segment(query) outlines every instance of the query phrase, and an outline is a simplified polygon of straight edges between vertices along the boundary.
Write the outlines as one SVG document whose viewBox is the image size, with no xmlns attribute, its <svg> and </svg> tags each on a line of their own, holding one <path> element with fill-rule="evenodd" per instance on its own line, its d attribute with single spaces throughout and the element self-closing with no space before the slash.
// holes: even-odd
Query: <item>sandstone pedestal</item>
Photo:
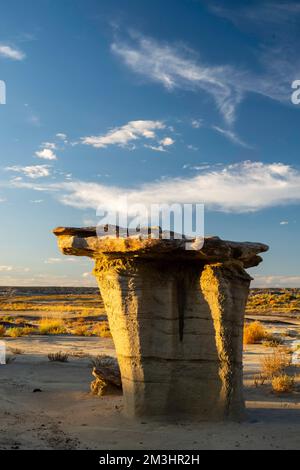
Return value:
<svg viewBox="0 0 300 470">
<path fill-rule="evenodd" d="M 58 228 L 53 232 L 58 236 L 59 246 L 63 253 L 75 256 L 88 256 L 95 259 L 95 274 L 106 309 L 120 367 L 124 394 L 125 410 L 128 415 L 136 417 L 156 416 L 208 420 L 241 419 L 244 409 L 242 378 L 242 359 L 244 314 L 251 279 L 244 269 L 259 264 L 261 260 L 257 253 L 266 251 L 268 246 L 256 243 L 240 243 L 224 241 L 216 237 L 207 238 L 202 248 L 197 250 L 197 240 L 193 241 L 195 250 L 186 250 L 185 240 L 97 237 L 95 229 Z"/>
</svg>

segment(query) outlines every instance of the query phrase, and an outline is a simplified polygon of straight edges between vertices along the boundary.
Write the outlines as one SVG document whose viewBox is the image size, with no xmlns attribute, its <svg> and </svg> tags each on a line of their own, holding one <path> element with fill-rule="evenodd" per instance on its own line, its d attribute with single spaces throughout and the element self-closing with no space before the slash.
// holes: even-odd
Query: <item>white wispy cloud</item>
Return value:
<svg viewBox="0 0 300 470">
<path fill-rule="evenodd" d="M 6 167 L 6 170 L 23 174 L 23 175 L 32 179 L 35 179 L 49 176 L 50 174 L 50 169 L 49 165 L 40 165 L 24 166 L 16 165 L 14 166 Z"/>
<path fill-rule="evenodd" d="M 0 57 L 2 57 L 18 61 L 21 61 L 25 59 L 26 55 L 20 50 L 14 47 L 4 44 L 0 44 Z"/>
<path fill-rule="evenodd" d="M 198 129 L 202 127 L 203 125 L 203 120 L 201 119 L 193 119 L 191 122 L 191 124 L 194 129 Z"/>
<path fill-rule="evenodd" d="M 43 262 L 46 264 L 50 264 L 54 265 L 59 264 L 63 262 L 74 263 L 78 262 L 78 258 L 70 257 L 62 259 L 63 258 L 49 257 Z"/>
<path fill-rule="evenodd" d="M 164 146 L 160 145 L 151 145 L 145 144 L 144 147 L 157 152 L 166 152 L 166 150 Z"/>
<path fill-rule="evenodd" d="M 198 151 L 199 149 L 199 148 L 191 144 L 188 144 L 187 147 L 189 150 L 194 151 Z"/>
<path fill-rule="evenodd" d="M 94 276 L 90 276 L 89 278 L 84 278 L 80 275 L 76 276 L 64 275 L 52 275 L 48 272 L 44 274 L 38 274 L 30 276 L 26 275 L 26 278 L 23 274 L 18 274 L 13 273 L 13 275 L 7 273 L 0 276 L 0 284 L 7 286 L 25 286 L 29 287 L 33 286 L 49 286 L 49 285 L 65 287 L 96 287 L 96 281 Z"/>
<path fill-rule="evenodd" d="M 256 275 L 251 287 L 264 288 L 289 288 L 287 287 L 294 288 L 300 288 L 300 276 L 274 275 L 268 275 L 266 276 L 257 276 Z"/>
<path fill-rule="evenodd" d="M 269 26 L 276 27 L 280 34 L 288 34 L 288 32 L 294 31 L 294 27 L 298 27 L 298 22 L 300 15 L 300 7 L 299 2 L 291 1 L 280 2 L 270 0 L 268 1 L 251 3 L 244 3 L 242 2 L 232 8 L 232 5 L 215 1 L 210 2 L 209 7 L 216 14 L 229 20 L 238 26 L 243 28 L 250 24 L 255 24 L 257 29 L 253 32 L 258 32 L 264 35 L 268 35 L 267 29 Z"/>
<path fill-rule="evenodd" d="M 112 44 L 111 48 L 114 54 L 120 58 L 125 64 L 135 72 L 153 81 L 160 83 L 169 90 L 179 88 L 183 88 L 193 90 L 202 90 L 210 94 L 213 98 L 220 112 L 228 123 L 232 123 L 235 118 L 235 112 L 237 104 L 242 100 L 242 90 L 238 85 L 238 77 L 233 81 L 233 76 L 237 75 L 237 71 L 226 65 L 222 65 L 214 66 L 202 63 L 196 55 L 186 48 L 161 43 L 151 38 L 147 38 L 137 34 L 131 36 L 131 41 L 116 41 Z"/>
<path fill-rule="evenodd" d="M 216 14 L 232 22 L 238 28 L 258 38 L 259 46 L 256 51 L 256 57 L 261 69 L 259 74 L 248 72 L 243 75 L 242 85 L 243 90 L 248 91 L 262 95 L 285 104 L 290 103 L 290 96 L 291 82 L 299 77 L 300 61 L 296 45 L 298 41 L 300 14 L 300 2 L 287 1 L 281 2 L 269 0 L 269 1 L 249 3 L 241 2 L 233 6 L 226 2 L 209 1 L 209 8 Z"/>
<path fill-rule="evenodd" d="M 198 165 L 193 165 L 187 164 L 183 165 L 183 169 L 186 170 L 188 169 L 189 170 L 201 171 L 211 169 L 213 165 L 207 163 L 203 163 Z"/>
<path fill-rule="evenodd" d="M 93 276 L 91 272 L 84 272 L 82 275 L 83 278 L 88 278 L 92 276 Z"/>
<path fill-rule="evenodd" d="M 280 225 L 285 226 L 285 225 L 289 225 L 289 222 L 287 221 L 282 221 L 281 220 Z"/>
<path fill-rule="evenodd" d="M 62 259 L 58 258 L 49 257 L 51 258 L 46 259 L 44 263 L 47 264 L 57 264 L 62 262 Z"/>
<path fill-rule="evenodd" d="M 46 147 L 39 151 L 36 151 L 35 154 L 38 158 L 46 160 L 57 160 L 57 157 L 53 150 L 53 149 L 48 146 L 46 146 Z"/>
<path fill-rule="evenodd" d="M 165 137 L 165 138 L 159 141 L 158 144 L 159 145 L 153 145 L 145 144 L 144 146 L 154 151 L 162 152 L 166 152 L 167 151 L 166 148 L 175 144 L 175 140 L 174 140 L 170 137 Z"/>
<path fill-rule="evenodd" d="M 166 137 L 160 141 L 160 144 L 164 146 L 170 146 L 174 144 L 175 143 L 175 139 L 174 141 L 171 137 Z"/>
<path fill-rule="evenodd" d="M 261 42 L 256 51 L 256 57 L 261 69 L 259 73 L 254 69 L 220 63 L 213 64 L 204 62 L 198 54 L 190 48 L 182 45 L 166 43 L 135 33 L 124 38 L 115 40 L 111 47 L 112 52 L 128 67 L 137 74 L 144 77 L 148 80 L 162 84 L 167 90 L 184 89 L 196 92 L 200 90 L 211 96 L 227 125 L 233 125 L 236 118 L 237 107 L 246 95 L 250 93 L 259 94 L 281 103 L 290 104 L 290 93 L 292 81 L 298 78 L 300 67 L 299 55 L 296 47 L 298 36 L 297 26 L 300 20 L 300 6 L 292 2 L 281 4 L 274 2 L 265 2 L 260 5 L 244 6 L 242 2 L 237 8 L 219 6 L 212 2 L 210 6 L 216 14 L 226 17 L 240 27 L 257 35 Z M 194 127 L 198 127 L 197 120 L 194 120 Z"/>
<path fill-rule="evenodd" d="M 96 218 L 84 218 L 83 221 L 83 225 L 86 226 L 96 226 L 97 224 Z"/>
<path fill-rule="evenodd" d="M 56 150 L 57 150 L 57 145 L 55 143 L 51 142 L 44 142 L 43 144 L 42 142 L 42 147 L 47 149 Z"/>
<path fill-rule="evenodd" d="M 0 267 L 0 272 L 9 272 L 13 270 L 13 267 L 12 266 L 2 265 Z"/>
<path fill-rule="evenodd" d="M 204 203 L 208 210 L 239 213 L 252 212 L 268 208 L 300 203 L 300 171 L 288 165 L 281 163 L 266 164 L 268 163 L 246 161 L 228 166 L 203 169 L 200 173 L 191 177 L 181 178 L 171 178 L 144 184 L 134 188 L 127 188 L 89 182 L 80 181 L 44 184 L 38 184 L 20 181 L 14 183 L 14 187 L 33 189 L 40 191 L 50 191 L 61 203 L 81 209 L 96 209 L 99 205 L 103 205 L 109 209 L 119 209 L 120 201 L 126 194 L 129 205 L 140 203 L 149 205 L 154 203 L 158 204 L 187 203 Z"/>
<path fill-rule="evenodd" d="M 56 136 L 58 139 L 65 141 L 67 140 L 67 135 L 64 133 L 57 133 Z"/>
<path fill-rule="evenodd" d="M 21 267 L 8 265 L 1 265 L 0 268 L 0 272 L 9 272 L 22 273 L 26 273 L 30 271 L 30 268 L 25 267 Z"/>
<path fill-rule="evenodd" d="M 110 145 L 116 145 L 122 147 L 124 147 L 135 141 L 142 138 L 149 139 L 155 139 L 156 135 L 155 131 L 160 130 L 165 128 L 165 124 L 161 121 L 141 120 L 131 121 L 124 125 L 120 127 L 115 128 L 111 130 L 107 133 L 103 135 L 85 137 L 81 139 L 83 144 L 89 145 L 98 148 L 105 148 Z"/>
<path fill-rule="evenodd" d="M 241 146 L 245 148 L 251 148 L 251 146 L 245 142 L 233 131 L 229 129 L 224 129 L 220 127 L 216 126 L 212 126 L 213 131 L 214 130 L 235 144 Z"/>
</svg>

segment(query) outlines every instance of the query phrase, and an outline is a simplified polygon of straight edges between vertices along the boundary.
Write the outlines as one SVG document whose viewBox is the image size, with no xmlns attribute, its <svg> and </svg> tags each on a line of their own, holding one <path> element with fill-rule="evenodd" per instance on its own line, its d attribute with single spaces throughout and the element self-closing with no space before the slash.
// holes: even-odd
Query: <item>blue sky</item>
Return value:
<svg viewBox="0 0 300 470">
<path fill-rule="evenodd" d="M 7 89 L 6 105 L 0 105 L 1 148 L 0 181 L 1 244 L 0 285 L 94 285 L 89 259 L 64 257 L 59 254 L 52 229 L 57 226 L 83 226 L 97 223 L 96 208 L 98 204 L 113 202 L 117 196 L 126 193 L 134 200 L 149 202 L 161 198 L 167 202 L 188 201 L 205 203 L 206 235 L 214 234 L 226 239 L 260 241 L 271 245 L 260 268 L 251 270 L 256 286 L 300 286 L 298 237 L 299 233 L 300 175 L 299 156 L 300 105 L 291 104 L 292 82 L 300 78 L 300 61 L 298 52 L 300 11 L 300 2 L 247 2 L 180 0 L 126 0 L 2 0 L 0 20 L 0 80 L 5 81 Z"/>
</svg>

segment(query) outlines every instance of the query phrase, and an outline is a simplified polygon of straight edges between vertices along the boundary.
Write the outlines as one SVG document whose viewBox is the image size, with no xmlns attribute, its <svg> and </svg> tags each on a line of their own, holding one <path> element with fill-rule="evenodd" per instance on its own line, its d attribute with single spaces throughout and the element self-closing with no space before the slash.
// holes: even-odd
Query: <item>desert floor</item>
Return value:
<svg viewBox="0 0 300 470">
<path fill-rule="evenodd" d="M 247 403 L 247 420 L 242 423 L 213 424 L 205 423 L 174 423 L 132 422 L 122 415 L 122 395 L 99 397 L 90 395 L 89 386 L 92 379 L 90 359 L 87 355 L 94 356 L 101 354 L 115 355 L 112 340 L 106 338 L 61 336 L 33 336 L 27 337 L 5 339 L 9 355 L 14 355 L 14 360 L 4 366 L 0 366 L 0 449 L 174 449 L 300 449 L 300 390 L 285 396 L 274 395 L 267 385 L 256 388 L 253 383 L 253 376 L 259 372 L 261 356 L 270 352 L 264 345 L 246 346 L 244 358 L 245 392 Z M 61 350 L 70 353 L 69 361 L 65 363 L 49 362 L 47 354 Z M 277 324 L 271 323 L 271 330 L 284 331 L 288 328 L 300 329 L 300 324 Z M 19 349 L 22 354 L 16 354 L 16 349 Z M 36 388 L 41 391 L 33 392 Z"/>
</svg>

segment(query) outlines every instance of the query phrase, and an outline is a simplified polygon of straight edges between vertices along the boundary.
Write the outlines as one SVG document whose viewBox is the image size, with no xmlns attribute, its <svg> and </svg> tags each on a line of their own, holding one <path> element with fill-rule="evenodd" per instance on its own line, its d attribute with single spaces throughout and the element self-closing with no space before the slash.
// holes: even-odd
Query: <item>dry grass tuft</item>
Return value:
<svg viewBox="0 0 300 470">
<path fill-rule="evenodd" d="M 272 382 L 272 388 L 275 393 L 290 393 L 294 390 L 295 386 L 295 379 L 293 376 L 289 376 L 286 374 L 282 374 L 273 378 L 271 384 Z"/>
<path fill-rule="evenodd" d="M 254 385 L 257 387 L 266 383 L 270 381 L 273 387 L 273 379 L 280 377 L 286 376 L 286 371 L 292 364 L 292 360 L 291 351 L 287 348 L 281 346 L 273 349 L 273 353 L 263 356 L 260 361 L 261 366 L 261 370 L 260 374 L 254 376 Z M 279 381 L 274 381 L 275 387 L 281 381 L 277 380 Z"/>
<path fill-rule="evenodd" d="M 261 372 L 264 377 L 268 379 L 272 379 L 277 376 L 281 375 L 287 367 L 291 366 L 291 357 L 286 351 L 282 350 L 277 350 L 270 354 L 267 355 L 261 358 Z"/>
<path fill-rule="evenodd" d="M 110 367 L 115 365 L 117 361 L 114 357 L 106 355 L 101 355 L 91 358 L 91 366 L 97 368 L 103 366 Z"/>
<path fill-rule="evenodd" d="M 88 337 L 93 336 L 93 332 L 90 330 L 88 326 L 84 325 L 78 325 L 72 330 L 72 334 L 76 336 Z"/>
<path fill-rule="evenodd" d="M 39 323 L 39 333 L 42 335 L 57 335 L 66 334 L 67 332 L 63 320 L 59 319 L 52 319 L 44 318 L 46 319 L 42 319 Z"/>
<path fill-rule="evenodd" d="M 32 335 L 32 334 L 36 333 L 37 330 L 35 328 L 31 327 L 11 327 L 13 328 L 8 328 L 6 331 L 6 336 L 8 336 L 14 338 Z"/>
<path fill-rule="evenodd" d="M 94 334 L 92 335 L 98 336 L 102 338 L 112 338 L 108 322 L 106 322 L 104 321 L 94 327 L 92 333 Z"/>
<path fill-rule="evenodd" d="M 6 330 L 6 328 L 2 325 L 0 325 L 0 337 L 1 337 L 5 336 Z"/>
<path fill-rule="evenodd" d="M 269 334 L 265 328 L 260 322 L 256 321 L 255 322 L 245 325 L 244 332 L 244 344 L 255 344 L 261 342 L 261 341 L 270 339 L 270 335 Z"/>
<path fill-rule="evenodd" d="M 16 318 L 10 323 L 13 323 L 19 326 L 24 324 L 26 321 L 27 320 L 21 317 L 17 318 Z"/>
<path fill-rule="evenodd" d="M 64 353 L 60 351 L 56 353 L 49 353 L 48 356 L 49 361 L 54 362 L 68 362 L 68 359 L 69 357 L 67 353 Z"/>
<path fill-rule="evenodd" d="M 282 338 L 275 336 L 270 335 L 269 339 L 265 340 L 264 340 L 262 344 L 266 347 L 272 348 L 276 348 L 282 346 L 284 342 L 283 342 Z"/>
<path fill-rule="evenodd" d="M 91 356 L 87 353 L 83 351 L 71 351 L 70 353 L 70 357 L 71 356 L 75 358 L 86 358 Z"/>
<path fill-rule="evenodd" d="M 14 320 L 14 318 L 10 316 L 3 316 L 5 317 L 1 317 L 1 321 L 8 323 L 13 322 Z"/>
</svg>

